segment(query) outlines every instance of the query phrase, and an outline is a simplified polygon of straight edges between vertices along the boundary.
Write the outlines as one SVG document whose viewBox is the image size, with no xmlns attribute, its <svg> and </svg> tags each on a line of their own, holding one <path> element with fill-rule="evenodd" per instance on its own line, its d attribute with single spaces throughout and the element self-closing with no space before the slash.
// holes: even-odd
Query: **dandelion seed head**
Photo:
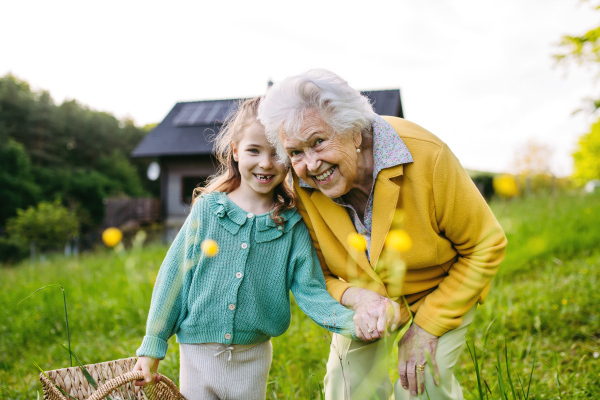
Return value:
<svg viewBox="0 0 600 400">
<path fill-rule="evenodd" d="M 219 247 L 216 241 L 215 241 L 211 239 L 207 239 L 202 242 L 201 247 L 203 254 L 208 257 L 213 257 L 217 255 L 219 251 Z"/>
</svg>

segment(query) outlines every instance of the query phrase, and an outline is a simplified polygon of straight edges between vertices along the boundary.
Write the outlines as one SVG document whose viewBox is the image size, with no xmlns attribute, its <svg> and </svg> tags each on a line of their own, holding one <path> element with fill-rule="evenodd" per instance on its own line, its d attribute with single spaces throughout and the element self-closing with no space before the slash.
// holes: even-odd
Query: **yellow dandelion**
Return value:
<svg viewBox="0 0 600 400">
<path fill-rule="evenodd" d="M 366 239 L 361 235 L 357 233 L 350 233 L 347 239 L 350 246 L 355 249 L 359 251 L 366 251 L 367 245 Z"/>
<path fill-rule="evenodd" d="M 390 248 L 399 252 L 406 252 L 410 250 L 412 246 L 412 240 L 406 231 L 401 229 L 395 229 L 390 231 L 387 237 L 385 243 L 387 248 Z"/>
<path fill-rule="evenodd" d="M 513 176 L 506 174 L 501 175 L 493 178 L 493 186 L 495 193 L 503 197 L 508 198 L 512 198 L 518 194 L 518 190 L 517 183 Z"/>
<path fill-rule="evenodd" d="M 209 257 L 213 257 L 217 255 L 219 251 L 219 247 L 216 241 L 215 241 L 211 239 L 207 239 L 203 241 L 201 245 L 201 249 L 205 256 Z"/>
<path fill-rule="evenodd" d="M 567 299 L 563 299 L 561 302 L 563 306 L 566 306 L 568 303 Z"/>
<path fill-rule="evenodd" d="M 392 228 L 396 229 L 400 229 L 403 225 L 405 217 L 405 214 L 403 210 L 396 210 L 393 217 L 392 222 Z"/>
<path fill-rule="evenodd" d="M 102 235 L 102 239 L 105 245 L 109 247 L 113 247 L 120 243 L 123 237 L 123 235 L 121 231 L 117 228 L 111 227 L 103 231 Z"/>
</svg>

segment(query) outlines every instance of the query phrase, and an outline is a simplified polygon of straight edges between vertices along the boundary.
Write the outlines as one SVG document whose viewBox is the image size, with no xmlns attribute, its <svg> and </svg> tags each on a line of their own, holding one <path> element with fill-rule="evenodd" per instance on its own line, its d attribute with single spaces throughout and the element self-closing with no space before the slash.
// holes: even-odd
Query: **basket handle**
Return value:
<svg viewBox="0 0 600 400">
<path fill-rule="evenodd" d="M 123 385 L 133 381 L 144 379 L 144 375 L 142 371 L 132 371 L 116 377 L 106 382 L 102 385 L 98 387 L 96 391 L 87 400 L 102 400 L 114 390 Z M 184 399 L 177 387 L 172 381 L 163 375 L 156 374 L 161 377 L 160 381 L 153 384 L 154 388 L 146 386 L 149 392 L 155 392 L 158 394 L 168 391 L 178 394 L 179 398 Z M 162 399 L 162 396 L 157 397 Z"/>
</svg>

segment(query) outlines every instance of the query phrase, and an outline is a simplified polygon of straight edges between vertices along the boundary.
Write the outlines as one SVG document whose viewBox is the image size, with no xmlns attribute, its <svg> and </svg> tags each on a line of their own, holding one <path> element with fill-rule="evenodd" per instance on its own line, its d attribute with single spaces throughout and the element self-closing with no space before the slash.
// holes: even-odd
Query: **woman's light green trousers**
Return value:
<svg viewBox="0 0 600 400">
<path fill-rule="evenodd" d="M 409 391 L 403 389 L 398 379 L 392 387 L 389 369 L 393 347 L 400 339 L 402 330 L 398 330 L 396 334 L 392 334 L 389 338 L 367 343 L 349 339 L 337 334 L 333 335 L 325 380 L 325 400 L 389 400 L 393 392 L 395 400 L 418 400 L 419 396 L 411 396 Z M 434 384 L 430 368 L 426 365 L 425 372 L 425 388 L 427 392 L 422 394 L 420 398 L 435 400 L 453 400 L 464 399 L 460 385 L 454 376 L 453 370 L 465 345 L 465 339 L 469 326 L 475 317 L 476 305 L 463 316 L 462 323 L 459 327 L 444 334 L 439 339 L 435 358 L 441 378 L 440 387 Z"/>
</svg>

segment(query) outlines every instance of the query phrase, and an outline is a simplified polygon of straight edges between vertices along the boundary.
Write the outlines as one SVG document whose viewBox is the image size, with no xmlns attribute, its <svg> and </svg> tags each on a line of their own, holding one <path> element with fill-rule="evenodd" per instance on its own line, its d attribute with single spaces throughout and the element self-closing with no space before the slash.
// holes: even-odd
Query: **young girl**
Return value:
<svg viewBox="0 0 600 400">
<path fill-rule="evenodd" d="M 145 379 L 135 384 L 142 385 L 151 382 L 160 360 L 164 358 L 168 347 L 167 340 L 175 333 L 180 344 L 180 390 L 187 399 L 264 399 L 272 355 L 271 337 L 283 334 L 290 324 L 290 288 L 301 309 L 321 327 L 356 339 L 352 312 L 338 303 L 327 292 L 321 268 L 307 228 L 295 208 L 293 193 L 286 182 L 286 168 L 278 162 L 275 151 L 266 139 L 263 127 L 256 119 L 259 102 L 259 98 L 245 101 L 225 126 L 216 143 L 216 150 L 221 166 L 220 174 L 211 180 L 195 199 L 190 214 L 163 261 L 155 285 L 143 343 L 137 351 L 138 361 L 135 368 L 144 372 Z"/>
</svg>

